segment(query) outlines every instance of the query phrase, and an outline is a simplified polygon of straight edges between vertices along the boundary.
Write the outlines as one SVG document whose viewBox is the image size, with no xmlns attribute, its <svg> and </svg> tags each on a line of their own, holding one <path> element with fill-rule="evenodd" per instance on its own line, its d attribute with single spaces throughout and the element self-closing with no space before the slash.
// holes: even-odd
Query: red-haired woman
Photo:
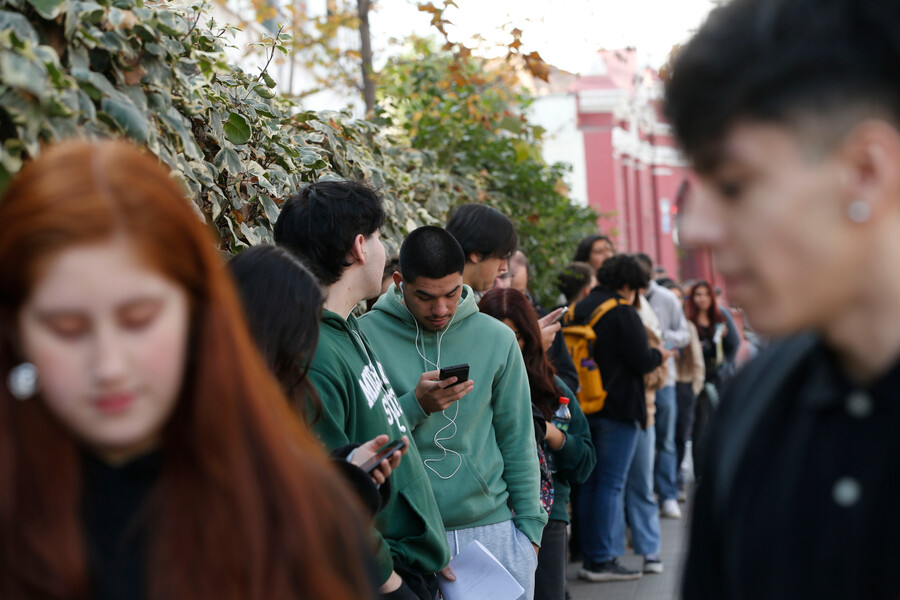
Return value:
<svg viewBox="0 0 900 600">
<path fill-rule="evenodd" d="M 314 439 L 293 416 L 275 380 L 259 356 L 243 322 L 238 301 L 209 232 L 167 170 L 152 157 L 123 142 L 74 142 L 54 147 L 23 168 L 10 184 L 0 205 L 0 370 L 8 385 L 0 385 L 0 598 L 11 599 L 191 598 L 195 600 L 352 599 L 371 597 L 355 501 L 332 471 Z"/>
<path fill-rule="evenodd" d="M 696 327 L 702 347 L 705 366 L 705 382 L 704 389 L 697 397 L 692 438 L 692 453 L 695 474 L 701 472 L 702 457 L 701 446 L 703 433 L 718 399 L 720 382 L 720 369 L 727 359 L 732 361 L 740 343 L 739 333 L 732 328 L 729 321 L 718 306 L 711 286 L 705 281 L 701 280 L 692 286 L 685 302 L 685 312 L 687 317 Z"/>
<path fill-rule="evenodd" d="M 573 392 L 557 377 L 544 349 L 537 314 L 528 299 L 520 292 L 514 289 L 495 288 L 485 294 L 479 304 L 479 310 L 502 321 L 514 331 L 522 353 L 528 376 L 532 402 L 540 425 L 544 431 L 543 438 L 553 460 L 556 470 L 553 474 L 554 497 L 548 523 L 544 529 L 535 578 L 535 600 L 551 600 L 565 597 L 566 533 L 569 516 L 567 510 L 572 483 L 583 483 L 588 477 L 596 464 L 596 456 L 587 421 L 576 400 Z M 554 412 L 558 409 L 560 396 L 568 397 L 572 419 L 567 432 L 562 431 L 549 421 Z"/>
</svg>

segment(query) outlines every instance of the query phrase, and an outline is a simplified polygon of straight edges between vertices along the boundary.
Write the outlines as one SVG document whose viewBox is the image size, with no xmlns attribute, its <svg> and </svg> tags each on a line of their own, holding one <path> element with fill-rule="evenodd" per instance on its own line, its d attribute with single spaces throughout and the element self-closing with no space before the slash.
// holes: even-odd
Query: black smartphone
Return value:
<svg viewBox="0 0 900 600">
<path fill-rule="evenodd" d="M 461 383 L 468 380 L 469 368 L 469 363 L 450 366 L 440 369 L 439 376 L 439 380 L 444 380 L 454 376 L 458 378 L 456 383 Z"/>
<path fill-rule="evenodd" d="M 395 451 L 402 450 L 406 446 L 408 442 L 402 439 L 398 439 L 390 442 L 381 447 L 374 455 L 362 465 L 360 467 L 365 473 L 370 474 L 381 462 L 383 460 L 392 456 Z"/>
</svg>

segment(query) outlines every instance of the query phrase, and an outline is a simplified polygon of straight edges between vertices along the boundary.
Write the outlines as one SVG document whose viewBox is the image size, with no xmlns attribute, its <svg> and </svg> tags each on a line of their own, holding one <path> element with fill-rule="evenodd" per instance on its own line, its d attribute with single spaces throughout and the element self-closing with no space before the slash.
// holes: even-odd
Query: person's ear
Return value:
<svg viewBox="0 0 900 600">
<path fill-rule="evenodd" d="M 395 271 L 392 275 L 392 279 L 395 284 L 401 291 L 401 295 L 403 295 L 403 279 L 401 274 Z"/>
<path fill-rule="evenodd" d="M 473 252 L 469 254 L 468 261 L 469 262 L 473 264 L 477 264 L 480 262 L 481 258 L 478 253 Z"/>
<path fill-rule="evenodd" d="M 839 152 L 839 158 L 842 164 L 841 189 L 841 200 L 848 219 L 856 223 L 862 224 L 879 215 L 891 207 L 900 190 L 900 134 L 891 124 L 878 120 L 869 120 L 858 125 L 845 139 Z"/>
<path fill-rule="evenodd" d="M 349 252 L 349 262 L 356 263 L 365 264 L 367 257 L 367 246 L 365 237 L 359 233 L 354 239 Z"/>
</svg>

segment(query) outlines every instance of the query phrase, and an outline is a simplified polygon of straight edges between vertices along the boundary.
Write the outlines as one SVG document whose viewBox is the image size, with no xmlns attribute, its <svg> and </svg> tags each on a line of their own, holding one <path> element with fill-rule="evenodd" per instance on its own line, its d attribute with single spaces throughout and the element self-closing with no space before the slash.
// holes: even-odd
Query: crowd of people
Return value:
<svg viewBox="0 0 900 600">
<path fill-rule="evenodd" d="M 692 337 L 676 295 L 651 279 L 649 257 L 617 254 L 608 237 L 590 237 L 558 278 L 565 306 L 549 312 L 537 304 L 528 287 L 530 267 L 511 221 L 494 208 L 473 203 L 455 208 L 445 228 L 427 225 L 408 233 L 396 259 L 388 260 L 379 236 L 386 217 L 379 195 L 362 183 L 330 181 L 307 185 L 284 204 L 274 228 L 275 245 L 248 248 L 224 264 L 175 183 L 154 158 L 123 142 L 67 142 L 49 150 L 19 173 L 0 205 L 6 224 L 0 248 L 6 338 L 2 358 L 10 375 L 0 415 L 4 443 L 0 521 L 6 546 L 0 578 L 4 598 L 86 592 L 93 598 L 156 597 L 196 586 L 198 596 L 280 597 L 437 598 L 441 580 L 456 580 L 448 561 L 477 539 L 523 587 L 522 598 L 559 599 L 566 597 L 567 531 L 576 527 L 587 580 L 604 581 L 639 576 L 616 563 L 625 550 L 626 526 L 649 574 L 661 572 L 658 515 L 677 517 L 678 445 L 676 401 L 676 360 L 691 355 L 691 377 L 722 361 L 720 315 L 705 283 L 694 284 L 688 297 L 697 356 L 682 353 Z M 607 397 L 604 407 L 581 408 L 582 383 L 563 333 L 578 324 L 596 330 L 590 352 L 602 375 Z M 613 297 L 617 304 L 604 318 L 590 323 L 594 308 Z M 706 405 L 715 405 L 715 374 L 703 378 Z M 65 187 L 46 184 L 46 172 L 57 173 Z M 382 458 L 375 453 L 392 440 L 396 449 Z M 554 420 L 563 404 L 569 417 Z M 445 377 L 444 368 L 466 366 Z"/>
<path fill-rule="evenodd" d="M 789 336 L 737 375 L 734 367 L 742 335 L 718 290 L 707 281 L 676 282 L 645 254 L 623 253 L 603 234 L 584 239 L 558 277 L 560 305 L 548 312 L 530 294 L 530 267 L 512 222 L 495 208 L 471 203 L 454 208 L 445 227 L 425 226 L 409 232 L 391 261 L 379 236 L 387 217 L 378 193 L 360 182 L 322 181 L 305 186 L 282 204 L 271 245 L 249 248 L 226 262 L 177 182 L 155 157 L 124 141 L 70 141 L 48 148 L 13 177 L 0 202 L 0 498 L 0 599 L 436 599 L 460 577 L 450 559 L 474 545 L 493 555 L 528 600 L 565 599 L 567 561 L 580 559 L 579 577 L 590 582 L 621 581 L 662 572 L 659 518 L 681 518 L 689 463 L 698 482 L 683 590 L 684 598 L 897 598 L 897 483 L 896 388 L 900 383 L 900 287 L 892 260 L 900 229 L 899 11 L 878 0 L 735 0 L 718 9 L 677 58 L 667 89 L 667 112 L 701 182 L 683 235 L 711 247 L 754 326 L 769 336 Z M 629 531 L 641 569 L 623 566 Z"/>
</svg>

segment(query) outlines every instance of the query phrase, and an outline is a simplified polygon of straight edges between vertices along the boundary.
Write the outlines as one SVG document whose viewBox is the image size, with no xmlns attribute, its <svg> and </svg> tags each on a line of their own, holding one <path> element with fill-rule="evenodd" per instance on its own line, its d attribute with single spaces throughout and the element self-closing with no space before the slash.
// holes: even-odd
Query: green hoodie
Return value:
<svg viewBox="0 0 900 600">
<path fill-rule="evenodd" d="M 322 401 L 322 415 L 311 427 L 327 448 L 334 449 L 352 443 L 363 443 L 381 434 L 388 434 L 391 440 L 410 435 L 410 447 L 391 477 L 391 497 L 389 503 L 375 518 L 376 562 L 381 584 L 387 581 L 394 567 L 392 555 L 405 565 L 421 573 L 435 573 L 448 564 L 450 555 L 441 519 L 431 486 L 411 433 L 411 428 L 376 356 L 352 315 L 346 320 L 331 311 L 323 310 L 320 339 L 308 374 Z"/>
<path fill-rule="evenodd" d="M 401 395 L 400 402 L 414 429 L 413 434 L 425 463 L 446 530 L 453 530 L 493 524 L 514 519 L 516 526 L 535 544 L 540 544 L 543 528 L 548 518 L 539 501 L 539 471 L 533 431 L 529 386 L 523 361 L 513 331 L 501 322 L 479 312 L 471 287 L 464 286 L 457 312 L 444 331 L 434 332 L 420 328 L 403 303 L 397 287 L 393 285 L 360 320 L 360 326 L 383 359 L 388 377 Z M 426 414 L 412 393 L 422 373 L 435 369 L 436 362 L 445 367 L 462 363 L 470 363 L 469 377 L 474 383 L 474 390 L 442 413 Z"/>
</svg>

